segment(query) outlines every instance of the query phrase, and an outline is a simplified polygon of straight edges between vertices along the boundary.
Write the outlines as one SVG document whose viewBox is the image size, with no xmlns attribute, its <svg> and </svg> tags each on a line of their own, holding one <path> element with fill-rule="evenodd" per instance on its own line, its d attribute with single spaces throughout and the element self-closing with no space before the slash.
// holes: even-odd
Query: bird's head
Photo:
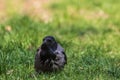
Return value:
<svg viewBox="0 0 120 80">
<path fill-rule="evenodd" d="M 57 42 L 56 41 L 54 37 L 52 36 L 47 36 L 43 38 L 43 44 L 42 44 L 44 48 L 47 47 L 52 48 L 56 47 Z"/>
</svg>

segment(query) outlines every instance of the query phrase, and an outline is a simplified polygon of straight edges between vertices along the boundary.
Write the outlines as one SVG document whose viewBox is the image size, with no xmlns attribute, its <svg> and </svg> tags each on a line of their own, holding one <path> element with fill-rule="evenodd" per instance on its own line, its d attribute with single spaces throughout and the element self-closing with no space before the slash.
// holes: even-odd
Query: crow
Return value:
<svg viewBox="0 0 120 80">
<path fill-rule="evenodd" d="M 35 71 L 39 73 L 44 72 L 55 72 L 63 69 L 65 65 L 66 63 L 67 65 L 67 57 L 64 50 L 59 43 L 58 44 L 53 36 L 45 36 L 47 37 L 43 38 L 43 42 L 39 48 L 38 47 L 37 52 L 35 56 L 35 63 L 34 65 Z"/>
</svg>

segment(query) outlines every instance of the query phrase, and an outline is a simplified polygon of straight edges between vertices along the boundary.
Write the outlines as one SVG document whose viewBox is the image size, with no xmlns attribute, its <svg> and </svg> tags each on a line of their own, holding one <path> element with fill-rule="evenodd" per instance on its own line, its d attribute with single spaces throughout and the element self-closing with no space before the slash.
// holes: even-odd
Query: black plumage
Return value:
<svg viewBox="0 0 120 80">
<path fill-rule="evenodd" d="M 34 67 L 36 71 L 36 72 L 40 73 L 41 72 L 52 72 L 60 70 L 64 68 L 65 64 L 67 64 L 67 59 L 64 49 L 60 46 L 61 45 L 57 43 L 54 37 L 50 36 L 46 36 L 43 40 L 43 42 L 41 46 L 37 49 L 37 52 L 35 56 L 35 63 Z"/>
</svg>

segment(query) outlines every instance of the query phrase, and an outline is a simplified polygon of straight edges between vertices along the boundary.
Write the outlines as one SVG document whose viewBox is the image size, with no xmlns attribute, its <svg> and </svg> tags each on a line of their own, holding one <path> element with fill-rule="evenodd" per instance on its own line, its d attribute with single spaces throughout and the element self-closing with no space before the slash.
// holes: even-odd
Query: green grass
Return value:
<svg viewBox="0 0 120 80">
<path fill-rule="evenodd" d="M 37 21 L 33 19 L 26 15 L 14 15 L 8 20 L 3 23 L 0 24 L 0 80 L 120 80 L 120 25 L 119 20 L 120 22 L 120 15 L 119 17 L 120 11 L 119 12 L 120 5 L 120 1 L 116 0 L 108 0 L 104 1 L 98 0 L 99 1 L 93 0 L 94 1 L 84 0 L 79 1 L 81 2 L 76 2 L 79 0 L 61 0 L 60 2 L 56 2 L 52 3 L 47 6 L 46 6 L 53 14 L 53 21 L 49 23 L 45 23 L 42 21 Z M 44 73 L 39 75 L 35 75 L 34 66 L 34 59 L 36 51 L 36 50 L 40 45 L 42 42 L 42 38 L 47 35 L 51 35 L 55 36 L 56 40 L 64 47 L 67 55 L 68 61 L 68 63 L 65 67 L 63 71 L 55 73 Z M 101 10 L 105 11 L 103 12 L 108 15 L 108 18 L 104 19 L 104 16 L 96 19 L 93 15 L 93 19 L 87 19 L 83 16 L 89 15 L 89 13 L 88 13 L 84 15 L 79 15 L 79 10 L 84 10 L 89 12 L 93 12 Z M 10 31 L 6 30 L 6 26 L 10 26 L 11 30 Z M 68 7 L 67 9 L 68 6 L 72 8 L 73 12 L 69 12 Z"/>
</svg>

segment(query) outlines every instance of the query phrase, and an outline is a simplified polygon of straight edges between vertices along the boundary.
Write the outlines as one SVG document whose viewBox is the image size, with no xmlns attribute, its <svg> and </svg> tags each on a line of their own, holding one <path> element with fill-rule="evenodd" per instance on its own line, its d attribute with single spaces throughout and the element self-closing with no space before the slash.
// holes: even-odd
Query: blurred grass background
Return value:
<svg viewBox="0 0 120 80">
<path fill-rule="evenodd" d="M 0 80 L 40 80 L 38 79 L 45 80 L 101 80 L 120 80 L 120 9 L 119 11 L 120 5 L 120 0 L 91 0 L 0 0 Z M 68 63 L 63 71 L 56 73 L 36 75 L 34 73 L 34 57 L 37 49 L 40 45 L 42 41 L 42 38 L 47 35 L 53 35 L 61 45 L 65 48 L 68 59 Z"/>
</svg>

